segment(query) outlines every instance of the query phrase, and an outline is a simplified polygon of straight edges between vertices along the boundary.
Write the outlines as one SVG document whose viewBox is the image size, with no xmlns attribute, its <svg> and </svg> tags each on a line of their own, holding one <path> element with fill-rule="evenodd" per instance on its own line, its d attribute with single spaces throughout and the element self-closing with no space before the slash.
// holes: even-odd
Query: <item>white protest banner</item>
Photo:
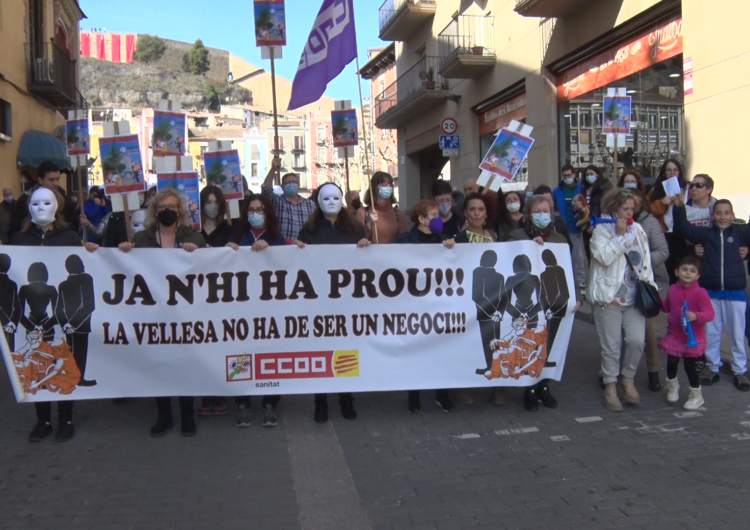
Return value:
<svg viewBox="0 0 750 530">
<path fill-rule="evenodd" d="M 183 395 L 246 395 L 511 386 L 527 386 L 543 378 L 561 379 L 572 325 L 575 293 L 568 245 L 516 242 L 456 245 L 452 250 L 439 245 L 335 246 L 271 247 L 259 252 L 226 248 L 200 249 L 190 253 L 180 249 L 135 249 L 128 253 L 106 248 L 89 253 L 77 247 L 37 248 L 3 246 L 0 252 L 0 315 L 5 333 L 0 335 L 3 356 L 19 400 L 30 401 Z"/>
</svg>

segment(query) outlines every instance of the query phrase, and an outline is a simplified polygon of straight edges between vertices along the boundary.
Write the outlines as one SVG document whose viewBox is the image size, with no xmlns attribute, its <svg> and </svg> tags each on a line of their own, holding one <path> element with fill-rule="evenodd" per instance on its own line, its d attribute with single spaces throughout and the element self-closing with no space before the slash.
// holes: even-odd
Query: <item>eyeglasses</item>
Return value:
<svg viewBox="0 0 750 530">
<path fill-rule="evenodd" d="M 703 189 L 708 187 L 706 183 L 700 182 L 696 183 L 691 184 L 691 188 L 699 189 Z"/>
<path fill-rule="evenodd" d="M 255 209 L 251 208 L 248 208 L 248 214 L 256 214 L 254 213 L 260 214 L 264 214 L 264 208 L 260 207 L 262 208 Z"/>
<path fill-rule="evenodd" d="M 157 213 L 168 209 L 174 211 L 178 211 L 179 208 L 178 205 L 158 205 L 156 209 Z"/>
</svg>

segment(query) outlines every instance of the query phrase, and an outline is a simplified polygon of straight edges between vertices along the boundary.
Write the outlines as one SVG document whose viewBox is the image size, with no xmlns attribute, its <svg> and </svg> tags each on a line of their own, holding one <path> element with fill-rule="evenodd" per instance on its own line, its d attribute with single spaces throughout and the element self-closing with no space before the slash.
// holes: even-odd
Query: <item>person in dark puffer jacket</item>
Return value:
<svg viewBox="0 0 750 530">
<path fill-rule="evenodd" d="M 702 261 L 702 275 L 698 283 L 708 291 L 717 317 L 707 325 L 707 336 L 706 365 L 700 376 L 700 384 L 705 387 L 720 381 L 719 372 L 722 362 L 720 349 L 721 345 L 722 333 L 725 329 L 731 341 L 732 359 L 732 367 L 735 387 L 742 391 L 750 391 L 750 380 L 746 377 L 747 363 L 744 342 L 744 332 L 742 328 L 747 303 L 746 286 L 746 272 L 740 253 L 740 247 L 750 245 L 750 231 L 745 227 L 733 224 L 734 216 L 732 203 L 726 199 L 718 200 L 713 208 L 713 227 L 697 227 L 688 222 L 686 213 L 684 196 L 680 195 L 675 198 L 673 210 L 675 234 L 705 247 L 705 252 Z"/>
</svg>

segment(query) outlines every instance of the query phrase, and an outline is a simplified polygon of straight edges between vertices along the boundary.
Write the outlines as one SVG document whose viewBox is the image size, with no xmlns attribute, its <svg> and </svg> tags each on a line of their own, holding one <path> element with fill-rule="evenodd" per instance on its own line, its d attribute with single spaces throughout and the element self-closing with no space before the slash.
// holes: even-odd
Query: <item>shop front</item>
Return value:
<svg viewBox="0 0 750 530">
<path fill-rule="evenodd" d="M 602 131 L 607 115 L 602 102 L 608 88 L 623 88 L 632 99 L 630 134 L 625 135 L 625 143 L 617 146 L 617 173 L 633 168 L 640 172 L 648 183 L 652 183 L 666 159 L 675 158 L 684 162 L 686 145 L 683 74 L 683 28 L 681 14 L 674 14 L 667 18 L 649 23 L 647 29 L 633 28 L 632 34 L 618 43 L 575 64 L 564 58 L 549 68 L 556 77 L 558 109 L 560 165 L 571 164 L 580 170 L 591 164 L 601 167 L 606 175 L 615 175 L 614 145 L 608 146 L 606 135 Z M 596 42 L 589 46 L 596 49 Z"/>
</svg>

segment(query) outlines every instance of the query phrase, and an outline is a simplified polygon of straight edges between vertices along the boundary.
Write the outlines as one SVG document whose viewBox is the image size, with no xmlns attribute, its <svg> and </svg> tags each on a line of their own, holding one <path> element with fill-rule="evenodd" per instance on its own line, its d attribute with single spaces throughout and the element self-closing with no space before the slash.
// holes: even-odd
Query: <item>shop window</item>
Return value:
<svg viewBox="0 0 750 530">
<path fill-rule="evenodd" d="M 0 99 L 0 141 L 11 141 L 12 137 L 12 107 L 10 103 L 4 100 Z"/>
</svg>

